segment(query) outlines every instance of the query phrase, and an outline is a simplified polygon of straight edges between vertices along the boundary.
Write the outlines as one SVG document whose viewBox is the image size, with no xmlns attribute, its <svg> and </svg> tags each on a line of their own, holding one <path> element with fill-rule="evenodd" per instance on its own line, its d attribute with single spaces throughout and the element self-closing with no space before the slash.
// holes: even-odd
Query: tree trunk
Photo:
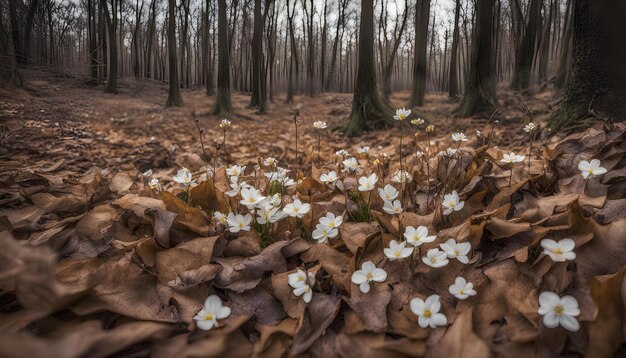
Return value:
<svg viewBox="0 0 626 358">
<path fill-rule="evenodd" d="M 522 42 L 516 57 L 516 64 L 513 78 L 511 88 L 517 90 L 522 90 L 527 89 L 530 85 L 530 79 L 538 31 L 542 5 L 543 0 L 531 0 L 528 13 L 528 21 Z"/>
<path fill-rule="evenodd" d="M 364 130 L 386 128 L 392 127 L 393 122 L 392 117 L 394 113 L 381 100 L 377 91 L 375 61 L 374 60 L 374 31 L 373 0 L 362 0 L 361 5 L 361 17 L 359 31 L 359 50 L 357 76 L 355 82 L 351 114 L 344 128 L 344 132 L 349 136 L 355 135 Z"/>
<path fill-rule="evenodd" d="M 449 97 L 453 98 L 459 95 L 458 80 L 458 71 L 457 67 L 458 61 L 458 54 L 459 32 L 459 20 L 460 12 L 461 0 L 456 0 L 454 26 L 452 43 L 451 56 L 449 70 Z"/>
<path fill-rule="evenodd" d="M 252 89 L 250 107 L 258 109 L 258 113 L 264 114 L 266 113 L 265 84 L 263 72 L 263 65 L 264 61 L 263 48 L 264 19 L 261 8 L 261 0 L 255 0 L 254 11 L 254 25 L 252 44 Z"/>
<path fill-rule="evenodd" d="M 151 71 L 152 67 L 152 49 L 156 23 L 156 0 L 151 0 L 151 13 L 149 17 L 148 25 L 148 29 L 146 41 L 147 41 L 146 52 L 146 59 L 145 68 L 146 78 L 153 78 L 153 75 Z"/>
<path fill-rule="evenodd" d="M 426 86 L 427 68 L 427 57 L 426 59 L 428 40 L 428 28 L 430 16 L 430 0 L 417 0 L 416 6 L 415 25 L 415 50 L 413 74 L 413 85 L 411 95 L 409 102 L 409 107 L 420 106 L 424 105 L 424 99 Z"/>
<path fill-rule="evenodd" d="M 9 13 L 13 43 L 15 58 L 17 63 L 23 63 L 25 62 L 23 54 L 22 49 L 19 21 L 17 13 L 18 0 L 9 0 Z"/>
<path fill-rule="evenodd" d="M 565 17 L 562 39 L 562 46 L 559 61 L 559 65 L 555 81 L 555 86 L 560 89 L 564 87 L 568 78 L 571 61 L 572 39 L 572 19 L 573 13 L 572 6 L 573 0 L 568 0 Z"/>
<path fill-rule="evenodd" d="M 165 105 L 166 107 L 173 106 L 182 106 L 183 102 L 180 91 L 177 69 L 177 57 L 176 34 L 176 19 L 175 14 L 176 0 L 169 0 L 168 13 L 167 45 L 168 49 L 169 75 L 169 84 L 168 97 Z"/>
<path fill-rule="evenodd" d="M 481 112 L 493 110 L 497 106 L 496 89 L 496 85 L 493 56 L 493 17 L 495 0 L 477 0 L 476 18 L 472 35 L 473 43 L 472 56 L 469 73 L 467 77 L 465 89 L 465 94 L 461 103 L 455 112 L 457 116 L 464 117 L 470 116 Z"/>
<path fill-rule="evenodd" d="M 38 0 L 32 0 L 29 9 L 28 14 L 25 31 L 24 52 L 23 50 L 24 58 L 24 63 L 27 63 L 29 61 L 30 53 L 30 47 L 31 37 L 33 25 L 34 16 L 37 9 L 38 4 Z"/>
<path fill-rule="evenodd" d="M 116 35 L 117 20 L 116 1 L 113 1 L 112 6 L 113 19 L 112 18 L 107 4 L 107 0 L 101 0 L 107 26 L 109 37 L 108 45 L 109 53 L 109 61 L 108 82 L 104 92 L 109 93 L 117 93 L 117 81 L 118 59 Z"/>
<path fill-rule="evenodd" d="M 218 75 L 217 94 L 213 114 L 218 115 L 223 115 L 231 113 L 232 109 L 230 89 L 230 76 L 229 55 L 228 32 L 228 27 L 226 13 L 226 0 L 218 0 Z"/>
<path fill-rule="evenodd" d="M 383 76 L 383 99 L 387 102 L 391 93 L 391 80 L 392 72 L 395 60 L 400 43 L 402 40 L 408 16 L 409 11 L 408 4 L 408 0 L 405 0 L 404 14 L 402 20 L 400 27 L 398 31 L 394 31 L 394 42 L 391 49 L 388 54 L 388 58 L 385 59 L 385 65 L 382 72 Z"/>
<path fill-rule="evenodd" d="M 623 37 L 626 32 L 626 2 L 609 0 L 575 0 L 573 4 L 573 52 L 570 77 L 567 82 L 562 102 L 557 111 L 550 116 L 548 123 L 552 129 L 567 129 L 589 115 L 589 108 L 599 115 L 621 121 L 626 120 L 626 66 L 626 48 Z"/>
<path fill-rule="evenodd" d="M 288 79 L 288 83 L 286 103 L 292 103 L 294 94 L 294 79 L 298 74 L 298 58 L 296 41 L 295 37 L 293 20 L 295 9 L 296 4 L 294 3 L 293 7 L 290 11 L 290 1 L 288 0 L 286 1 L 287 11 L 288 29 L 290 36 L 290 45 L 291 51 L 289 68 Z"/>
</svg>

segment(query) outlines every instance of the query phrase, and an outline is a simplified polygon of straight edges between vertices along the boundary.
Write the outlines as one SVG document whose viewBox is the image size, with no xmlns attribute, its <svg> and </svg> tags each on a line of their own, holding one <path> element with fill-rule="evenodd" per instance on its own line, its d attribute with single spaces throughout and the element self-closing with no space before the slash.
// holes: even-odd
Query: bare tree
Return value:
<svg viewBox="0 0 626 358">
<path fill-rule="evenodd" d="M 232 112 L 231 96 L 230 91 L 230 70 L 229 59 L 228 28 L 226 12 L 226 0 L 218 0 L 218 86 L 217 93 L 213 114 L 222 115 Z"/>
<path fill-rule="evenodd" d="M 531 0 L 530 2 L 528 14 L 528 21 L 522 42 L 516 57 L 516 66 L 511 87 L 518 90 L 527 89 L 530 85 L 531 70 L 535 51 L 537 36 L 537 31 L 540 26 L 539 21 L 541 16 L 542 0 Z"/>
<path fill-rule="evenodd" d="M 182 106 L 183 102 L 180 91 L 180 87 L 178 75 L 177 62 L 176 30 L 176 14 L 175 10 L 176 6 L 176 0 L 168 0 L 168 18 L 167 41 L 168 52 L 169 72 L 169 84 L 168 97 L 165 105 L 166 107 L 173 106 Z"/>
<path fill-rule="evenodd" d="M 549 119 L 550 126 L 554 129 L 566 128 L 576 125 L 582 119 L 589 116 L 617 117 L 623 120 L 626 116 L 626 66 L 626 48 L 623 37 L 626 32 L 626 2 L 617 2 L 609 0 L 575 0 L 573 4 L 573 52 L 571 68 L 571 73 L 567 82 L 560 107 Z"/>
<path fill-rule="evenodd" d="M 494 71 L 493 50 L 493 35 L 492 37 L 494 19 L 493 17 L 495 0 L 477 0 L 476 5 L 476 19 L 474 25 L 472 40 L 473 38 L 472 58 L 469 74 L 466 80 L 465 93 L 462 101 L 456 111 L 456 115 L 464 117 L 473 115 L 477 113 L 493 109 L 497 106 L 496 89 L 496 80 Z"/>
<path fill-rule="evenodd" d="M 415 51 L 413 73 L 413 85 L 409 102 L 409 106 L 421 106 L 424 104 L 424 100 L 426 85 L 426 70 L 427 62 L 426 60 L 428 37 L 427 38 L 430 13 L 430 0 L 417 0 L 416 4 L 415 27 Z"/>
<path fill-rule="evenodd" d="M 373 0 L 362 0 L 361 5 L 361 17 L 359 29 L 358 64 L 357 74 L 354 89 L 351 114 L 344 128 L 344 132 L 349 136 L 355 135 L 364 130 L 386 128 L 392 126 L 392 111 L 379 98 L 376 81 L 376 74 L 374 56 L 374 29 Z"/>
</svg>

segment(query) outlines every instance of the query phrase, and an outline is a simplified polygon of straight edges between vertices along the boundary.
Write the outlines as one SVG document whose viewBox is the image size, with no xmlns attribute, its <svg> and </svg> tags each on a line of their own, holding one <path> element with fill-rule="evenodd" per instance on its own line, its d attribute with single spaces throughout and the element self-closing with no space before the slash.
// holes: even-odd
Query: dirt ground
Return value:
<svg viewBox="0 0 626 358">
<path fill-rule="evenodd" d="M 176 167 L 184 165 L 198 171 L 203 163 L 201 159 L 202 150 L 193 117 L 198 117 L 208 157 L 213 158 L 216 144 L 222 143 L 222 132 L 218 125 L 221 119 L 209 114 L 214 99 L 205 95 L 203 89 L 182 89 L 184 106 L 179 108 L 163 108 L 167 94 L 167 85 L 159 82 L 124 80 L 120 82 L 120 94 L 104 94 L 102 88 L 82 85 L 80 80 L 46 72 L 30 70 L 24 73 L 24 90 L 0 90 L 0 124 L 2 129 L 0 157 L 3 171 L 41 160 L 51 163 L 62 163 L 64 169 L 81 173 L 94 166 L 111 171 L 141 172 L 152 168 L 158 177 L 167 178 Z M 248 107 L 249 94 L 233 93 L 234 112 L 242 116 L 232 116 L 233 126 L 227 134 L 227 152 L 229 160 L 241 164 L 255 162 L 260 157 L 276 157 L 282 165 L 295 160 L 295 130 L 292 114 L 293 107 L 299 107 L 299 147 L 301 167 L 304 171 L 316 149 L 317 134 L 312 127 L 312 121 L 324 120 L 332 127 L 339 126 L 349 114 L 352 94 L 346 93 L 326 93 L 315 97 L 297 96 L 293 105 L 285 104 L 285 94 L 279 94 L 268 106 L 267 115 L 260 115 Z M 526 98 L 502 88 L 500 92 L 501 111 L 494 117 L 501 123 L 496 128 L 495 144 L 515 148 L 523 145 L 528 138 L 521 129 L 527 120 L 521 103 L 526 101 L 532 109 L 535 123 L 541 123 L 551 109 L 552 93 L 548 91 Z M 451 132 L 462 131 L 473 139 L 476 131 L 482 129 L 487 120 L 484 116 L 460 119 L 450 115 L 456 104 L 443 93 L 428 93 L 425 107 L 417 109 L 418 115 L 436 127 L 433 144 L 446 150 Z M 355 152 L 357 147 L 370 146 L 374 155 L 385 153 L 394 158 L 398 153 L 399 130 L 366 132 L 360 137 L 348 138 L 330 130 L 322 132 L 322 157 L 327 158 L 340 148 Z M 391 101 L 393 106 L 401 107 L 408 99 L 408 91 L 393 94 Z M 423 145 L 426 137 L 422 129 L 417 139 Z M 405 155 L 412 154 L 414 146 L 405 146 Z M 405 142 L 414 135 L 405 130 Z"/>
</svg>

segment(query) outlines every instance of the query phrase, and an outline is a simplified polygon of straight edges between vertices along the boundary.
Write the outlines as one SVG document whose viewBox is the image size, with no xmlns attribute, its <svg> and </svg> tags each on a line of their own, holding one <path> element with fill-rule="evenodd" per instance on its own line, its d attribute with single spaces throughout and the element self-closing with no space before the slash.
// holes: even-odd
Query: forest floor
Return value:
<svg viewBox="0 0 626 358">
<path fill-rule="evenodd" d="M 221 119 L 210 114 L 214 98 L 205 96 L 203 89 L 181 90 L 185 106 L 178 108 L 163 108 L 167 93 L 167 84 L 152 81 L 120 80 L 119 94 L 104 94 L 101 87 L 83 86 L 79 80 L 45 72 L 32 70 L 25 72 L 25 89 L 0 91 L 0 121 L 4 151 L 0 155 L 17 163 L 25 163 L 43 159 L 52 162 L 63 160 L 65 169 L 83 172 L 94 166 L 113 171 L 121 170 L 136 174 L 152 168 L 158 177 L 167 178 L 178 166 L 186 166 L 195 172 L 203 166 L 201 145 L 192 114 L 198 117 L 208 155 L 212 158 L 216 144 L 222 143 L 222 132 L 218 125 Z M 297 96 L 293 104 L 285 104 L 285 94 L 279 94 L 268 105 L 267 114 L 260 115 L 248 107 L 249 95 L 234 93 L 232 100 L 235 113 L 244 115 L 231 118 L 233 125 L 227 136 L 227 150 L 230 160 L 242 165 L 259 158 L 274 157 L 281 163 L 293 162 L 295 155 L 295 129 L 291 108 L 299 107 L 300 163 L 308 162 L 316 153 L 317 133 L 311 125 L 315 120 L 326 121 L 330 127 L 341 125 L 350 112 L 352 93 L 325 93 L 315 97 Z M 527 102 L 533 113 L 535 123 L 540 124 L 551 110 L 553 96 L 549 90 L 527 98 L 503 88 L 500 92 L 501 111 L 494 117 L 501 122 L 495 129 L 494 144 L 516 149 L 526 145 L 528 136 L 521 130 L 528 119 L 521 103 Z M 445 150 L 450 143 L 449 132 L 464 132 L 474 141 L 476 130 L 483 130 L 487 117 L 454 118 L 451 113 L 457 104 L 444 93 L 428 93 L 425 100 L 426 105 L 418 109 L 417 115 L 435 125 L 434 142 L 439 150 Z M 392 130 L 372 131 L 353 138 L 347 138 L 338 132 L 324 131 L 322 135 L 321 157 L 329 158 L 340 148 L 354 153 L 360 146 L 370 146 L 374 155 L 385 153 L 394 159 L 398 156 L 399 132 L 397 128 Z M 399 92 L 390 97 L 392 106 L 403 107 L 409 98 L 409 92 Z M 413 131 L 405 130 L 405 143 L 412 140 Z M 405 155 L 414 153 L 413 146 L 405 145 Z M 422 129 L 418 140 L 424 142 L 427 137 Z"/>
<path fill-rule="evenodd" d="M 313 129 L 313 121 L 323 120 L 335 128 L 348 116 L 352 94 L 321 94 L 313 98 L 298 96 L 299 120 L 297 137 L 291 107 L 280 94 L 262 116 L 247 107 L 249 95 L 233 94 L 236 116 L 217 157 L 214 149 L 223 141 L 220 118 L 209 115 L 213 100 L 201 90 L 182 90 L 185 107 L 165 109 L 166 85 L 149 81 L 120 81 L 120 94 L 104 94 L 101 87 L 84 87 L 79 79 L 27 69 L 22 89 L 0 90 L 0 357 L 280 357 L 284 356 L 351 357 L 623 356 L 624 299 L 622 290 L 626 269 L 626 124 L 598 123 L 566 138 L 549 135 L 543 123 L 555 103 L 550 89 L 527 97 L 503 88 L 499 91 L 501 107 L 491 127 L 484 116 L 461 119 L 450 116 L 456 103 L 443 94 L 427 94 L 416 143 L 409 123 L 404 126 L 403 177 L 399 176 L 400 128 L 346 138 L 336 131 Z M 273 157 L 292 172 L 279 174 L 272 165 L 256 166 L 259 158 Z M 531 146 L 523 102 L 532 110 L 532 121 L 539 126 Z M 218 157 L 217 167 L 207 179 L 202 142 L 210 161 Z M 195 183 L 188 185 L 177 172 L 183 166 L 191 169 Z M 409 97 L 404 91 L 391 97 L 392 106 L 401 107 Z M 343 149 L 359 159 L 341 162 L 334 152 Z M 321 132 L 321 164 L 315 166 L 317 135 Z M 527 157 L 507 162 L 503 156 L 513 150 Z M 452 132 L 464 132 L 469 140 L 452 143 Z M 435 126 L 429 145 L 424 129 L 427 123 Z M 321 181 L 331 170 L 339 172 L 335 181 Z M 602 168 L 579 168 L 594 158 Z M 379 270 L 367 275 L 361 270 L 375 264 Z M 397 240 L 409 248 L 393 252 Z M 248 168 L 241 170 L 225 169 L 235 163 Z M 369 145 L 369 155 L 356 150 Z M 148 185 L 149 179 L 159 179 L 159 185 Z M 203 132 L 201 141 L 194 117 Z"/>
</svg>

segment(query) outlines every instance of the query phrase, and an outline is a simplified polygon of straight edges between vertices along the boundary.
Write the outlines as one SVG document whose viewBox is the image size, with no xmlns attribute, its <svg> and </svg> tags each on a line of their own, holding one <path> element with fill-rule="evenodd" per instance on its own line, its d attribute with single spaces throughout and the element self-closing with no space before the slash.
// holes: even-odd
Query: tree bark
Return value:
<svg viewBox="0 0 626 358">
<path fill-rule="evenodd" d="M 250 107 L 257 108 L 258 113 L 265 114 L 266 112 L 266 100 L 265 93 L 266 87 L 263 66 L 264 61 L 263 48 L 264 18 L 261 7 L 261 0 L 255 0 L 254 11 L 254 26 L 252 44 L 252 89 Z"/>
<path fill-rule="evenodd" d="M 415 51 L 413 71 L 413 85 L 411 95 L 409 102 L 409 107 L 422 106 L 424 103 L 424 99 L 426 86 L 427 68 L 427 57 L 426 59 L 428 40 L 428 28 L 430 16 L 430 0 L 417 0 L 416 5 L 415 36 Z"/>
<path fill-rule="evenodd" d="M 223 115 L 231 113 L 232 109 L 230 87 L 229 47 L 228 40 L 228 29 L 226 13 L 226 0 L 218 0 L 218 75 L 217 94 L 213 114 L 218 115 Z"/>
<path fill-rule="evenodd" d="M 573 40 L 571 73 L 566 85 L 564 96 L 559 109 L 551 115 L 548 122 L 550 127 L 555 130 L 560 129 L 568 130 L 577 125 L 581 119 L 589 117 L 589 108 L 597 115 L 620 121 L 626 120 L 626 66 L 626 48 L 623 37 L 626 32 L 626 2 L 609 0 L 575 0 L 573 4 Z"/>
<path fill-rule="evenodd" d="M 107 0 L 101 0 L 107 26 L 109 36 L 109 41 L 107 42 L 109 51 L 109 61 L 108 82 L 104 92 L 109 93 L 117 93 L 117 83 L 118 61 L 116 34 L 117 22 L 116 1 L 112 1 L 112 10 L 113 18 L 112 18 L 107 4 Z"/>
<path fill-rule="evenodd" d="M 522 42 L 516 57 L 516 64 L 513 78 L 511 88 L 517 90 L 522 90 L 527 89 L 530 85 L 530 79 L 536 44 L 538 27 L 540 27 L 539 23 L 541 14 L 542 0 L 531 0 L 528 13 L 528 21 Z"/>
<path fill-rule="evenodd" d="M 374 57 L 374 31 L 373 0 L 362 0 L 361 5 L 361 17 L 359 30 L 358 63 L 357 75 L 355 83 L 352 105 L 352 110 L 349 118 L 343 129 L 346 135 L 351 136 L 355 135 L 365 130 L 385 128 L 391 127 L 393 123 L 391 109 L 384 104 L 379 97 L 376 81 L 376 71 Z"/>
<path fill-rule="evenodd" d="M 183 102 L 180 91 L 180 88 L 177 70 L 177 57 L 176 34 L 176 13 L 175 15 L 176 0 L 168 0 L 168 16 L 167 43 L 168 51 L 169 73 L 169 84 L 168 97 L 165 105 L 166 107 L 175 106 L 182 106 Z"/>
<path fill-rule="evenodd" d="M 493 25 L 494 21 L 493 16 L 495 0 L 477 0 L 476 17 L 472 36 L 473 40 L 472 58 L 469 73 L 467 77 L 465 89 L 465 94 L 462 101 L 454 113 L 458 116 L 463 117 L 470 116 L 481 112 L 493 110 L 497 106 L 496 89 L 496 84 L 493 55 Z"/>
<path fill-rule="evenodd" d="M 449 69 L 449 97 L 453 98 L 458 96 L 459 92 L 458 77 L 458 46 L 460 34 L 459 23 L 461 0 L 456 0 L 454 26 L 452 43 L 450 64 Z"/>
</svg>

